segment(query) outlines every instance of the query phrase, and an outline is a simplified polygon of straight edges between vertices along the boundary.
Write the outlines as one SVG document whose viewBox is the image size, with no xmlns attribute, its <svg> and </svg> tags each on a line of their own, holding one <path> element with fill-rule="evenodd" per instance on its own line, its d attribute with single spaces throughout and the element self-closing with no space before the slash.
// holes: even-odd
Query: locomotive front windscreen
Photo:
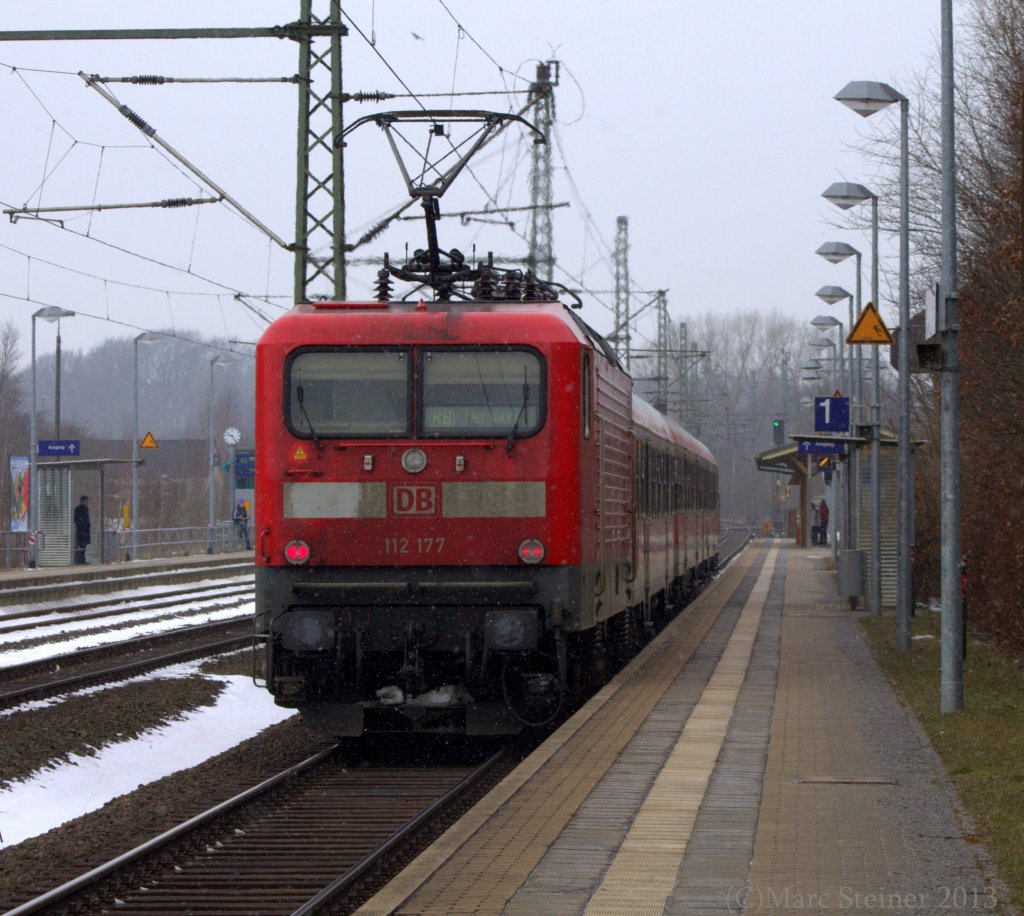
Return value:
<svg viewBox="0 0 1024 916">
<path fill-rule="evenodd" d="M 287 424 L 298 436 L 332 438 L 411 437 L 523 437 L 535 434 L 544 424 L 544 364 L 539 352 L 525 348 L 320 348 L 297 351 L 289 360 L 286 376 Z"/>
<path fill-rule="evenodd" d="M 335 438 L 409 436 L 411 423 L 410 397 L 411 385 L 411 359 L 408 350 L 335 349 L 304 351 L 291 358 L 289 369 L 289 424 L 299 435 Z"/>
<path fill-rule="evenodd" d="M 421 433 L 425 436 L 489 436 L 530 435 L 540 429 L 543 413 L 541 358 L 535 353 L 527 350 L 462 349 L 458 350 L 426 350 L 422 352 L 422 410 Z"/>
</svg>

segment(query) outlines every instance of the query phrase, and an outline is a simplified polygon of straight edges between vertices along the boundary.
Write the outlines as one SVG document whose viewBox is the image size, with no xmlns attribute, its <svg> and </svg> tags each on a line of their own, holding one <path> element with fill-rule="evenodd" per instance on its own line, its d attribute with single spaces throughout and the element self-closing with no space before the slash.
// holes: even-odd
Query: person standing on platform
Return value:
<svg viewBox="0 0 1024 916">
<path fill-rule="evenodd" d="M 824 498 L 822 498 L 818 508 L 819 530 L 820 545 L 828 545 L 829 541 L 828 534 L 829 509 Z"/>
<path fill-rule="evenodd" d="M 75 546 L 74 563 L 80 565 L 87 565 L 86 554 L 87 547 L 91 541 L 91 525 L 88 506 L 88 496 L 81 495 L 79 505 L 74 509 L 73 519 L 75 531 Z"/>
<path fill-rule="evenodd" d="M 248 513 L 243 499 L 239 499 L 235 508 L 234 507 L 232 518 L 236 527 L 236 532 L 239 539 L 244 541 L 246 551 L 252 548 L 248 530 Z"/>
</svg>

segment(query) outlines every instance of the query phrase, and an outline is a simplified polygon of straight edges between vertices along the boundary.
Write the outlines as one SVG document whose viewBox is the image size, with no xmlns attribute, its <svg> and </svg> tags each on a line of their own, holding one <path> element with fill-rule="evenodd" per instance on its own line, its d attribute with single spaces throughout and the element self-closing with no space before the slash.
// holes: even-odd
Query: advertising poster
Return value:
<svg viewBox="0 0 1024 916">
<path fill-rule="evenodd" d="M 28 532 L 28 526 L 30 491 L 30 460 L 28 456 L 10 456 L 10 478 L 11 482 L 10 505 L 10 532 Z"/>
</svg>

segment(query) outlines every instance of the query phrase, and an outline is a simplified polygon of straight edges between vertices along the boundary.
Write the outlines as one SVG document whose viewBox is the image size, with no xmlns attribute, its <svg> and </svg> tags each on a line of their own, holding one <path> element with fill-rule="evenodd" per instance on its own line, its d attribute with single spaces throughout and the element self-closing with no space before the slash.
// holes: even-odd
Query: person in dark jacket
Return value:
<svg viewBox="0 0 1024 916">
<path fill-rule="evenodd" d="M 79 504 L 74 511 L 73 517 L 75 532 L 75 545 L 74 564 L 87 564 L 86 555 L 86 549 L 91 541 L 91 525 L 88 506 L 88 499 L 87 495 L 81 495 Z"/>
<path fill-rule="evenodd" d="M 239 499 L 233 511 L 232 518 L 236 528 L 236 532 L 239 540 L 244 540 L 245 548 L 247 550 L 251 549 L 251 542 L 248 529 L 248 513 L 243 499 Z"/>
</svg>

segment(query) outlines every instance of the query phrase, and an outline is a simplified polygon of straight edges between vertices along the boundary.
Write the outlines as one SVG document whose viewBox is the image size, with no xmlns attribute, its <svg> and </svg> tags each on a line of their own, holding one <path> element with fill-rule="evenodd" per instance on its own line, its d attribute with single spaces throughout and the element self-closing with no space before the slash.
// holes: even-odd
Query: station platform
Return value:
<svg viewBox="0 0 1024 916">
<path fill-rule="evenodd" d="M 1000 911 L 958 812 L 955 792 L 920 727 L 902 708 L 866 646 L 853 613 L 837 597 L 827 550 L 800 549 L 785 541 L 757 540 L 633 661 L 466 815 L 356 912 L 363 914 L 529 914 L 930 913 L 951 910 Z"/>
</svg>

